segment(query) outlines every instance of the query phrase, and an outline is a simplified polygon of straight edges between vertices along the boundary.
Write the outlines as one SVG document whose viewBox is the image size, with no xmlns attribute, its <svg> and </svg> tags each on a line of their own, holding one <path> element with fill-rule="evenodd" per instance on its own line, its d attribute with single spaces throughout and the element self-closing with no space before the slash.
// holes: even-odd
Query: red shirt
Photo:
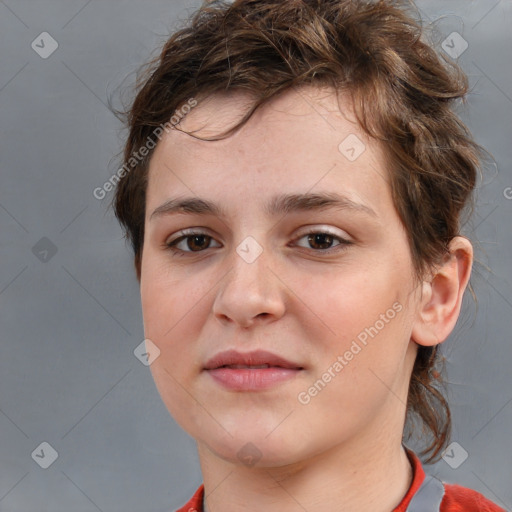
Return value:
<svg viewBox="0 0 512 512">
<path fill-rule="evenodd" d="M 443 483 L 444 489 L 444 493 L 439 508 L 435 505 L 431 512 L 506 512 L 505 510 L 489 500 L 481 494 L 473 490 L 454 484 Z M 412 499 L 424 482 L 426 476 L 420 460 L 415 453 L 408 449 L 406 450 L 413 467 L 413 481 L 408 491 L 398 506 L 391 512 L 407 512 L 407 509 Z M 202 484 L 188 503 L 175 512 L 204 512 L 203 506 L 204 492 L 204 485 Z"/>
</svg>

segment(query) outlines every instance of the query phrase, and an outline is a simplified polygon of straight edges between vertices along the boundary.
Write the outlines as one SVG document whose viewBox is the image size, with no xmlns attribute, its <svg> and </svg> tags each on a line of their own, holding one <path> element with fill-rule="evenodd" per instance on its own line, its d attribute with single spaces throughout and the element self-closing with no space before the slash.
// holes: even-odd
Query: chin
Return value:
<svg viewBox="0 0 512 512">
<path fill-rule="evenodd" d="M 303 452 L 306 447 L 297 438 L 293 433 L 284 429 L 279 433 L 275 431 L 269 435 L 273 428 L 267 429 L 263 432 L 252 429 L 245 429 L 241 425 L 237 432 L 232 432 L 232 437 L 225 432 L 220 437 L 212 438 L 212 431 L 202 433 L 201 442 L 205 446 L 218 457 L 229 463 L 246 466 L 250 468 L 273 467 L 281 467 L 301 461 L 305 456 Z M 299 453 L 298 447 L 302 448 Z"/>
</svg>

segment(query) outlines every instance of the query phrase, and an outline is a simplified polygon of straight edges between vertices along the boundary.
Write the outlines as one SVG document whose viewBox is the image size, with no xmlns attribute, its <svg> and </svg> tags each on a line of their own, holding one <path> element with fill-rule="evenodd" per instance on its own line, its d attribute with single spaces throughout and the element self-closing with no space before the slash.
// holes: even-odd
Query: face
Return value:
<svg viewBox="0 0 512 512">
<path fill-rule="evenodd" d="M 201 141 L 174 129 L 157 146 L 150 162 L 141 275 L 141 295 L 145 335 L 161 351 L 150 369 L 163 400 L 175 420 L 206 449 L 225 460 L 239 462 L 248 455 L 271 467 L 306 460 L 344 443 L 369 442 L 385 435 L 401 435 L 409 380 L 416 348 L 410 336 L 419 301 L 406 233 L 393 204 L 383 154 L 377 143 L 365 137 L 353 120 L 347 102 L 327 89 L 308 88 L 287 92 L 257 112 L 239 132 L 221 141 Z M 207 138 L 218 134 L 242 117 L 248 98 L 240 94 L 229 97 L 214 96 L 196 106 L 181 123 L 182 129 Z M 187 206 L 174 208 L 186 199 Z"/>
</svg>

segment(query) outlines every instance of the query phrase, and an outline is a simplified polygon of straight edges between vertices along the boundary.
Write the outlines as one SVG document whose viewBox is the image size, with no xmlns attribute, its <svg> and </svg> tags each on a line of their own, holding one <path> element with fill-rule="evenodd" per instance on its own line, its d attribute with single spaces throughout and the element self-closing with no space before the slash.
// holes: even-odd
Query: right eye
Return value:
<svg viewBox="0 0 512 512">
<path fill-rule="evenodd" d="M 185 253 L 192 253 L 203 252 L 204 250 L 209 248 L 210 242 L 214 240 L 212 237 L 202 232 L 196 231 L 192 231 L 188 232 L 182 232 L 183 235 L 174 240 L 165 244 L 165 246 L 175 254 L 181 256 Z"/>
</svg>

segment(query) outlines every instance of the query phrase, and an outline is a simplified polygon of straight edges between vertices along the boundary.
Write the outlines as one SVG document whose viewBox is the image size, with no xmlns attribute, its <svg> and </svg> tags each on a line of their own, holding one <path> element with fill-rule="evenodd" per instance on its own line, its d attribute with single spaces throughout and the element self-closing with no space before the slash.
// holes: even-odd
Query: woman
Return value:
<svg viewBox="0 0 512 512">
<path fill-rule="evenodd" d="M 132 244 L 140 287 L 147 350 L 155 383 L 173 418 L 196 440 L 204 482 L 181 511 L 426 511 L 503 511 L 477 492 L 426 476 L 418 456 L 404 444 L 405 432 L 423 421 L 428 462 L 438 459 L 449 441 L 451 423 L 448 404 L 438 389 L 438 348 L 454 329 L 471 272 L 473 254 L 471 242 L 460 234 L 461 215 L 470 200 L 479 163 L 479 147 L 450 108 L 453 101 L 464 96 L 468 83 L 455 66 L 443 65 L 433 50 L 421 41 L 419 25 L 395 2 L 332 0 L 238 0 L 231 4 L 215 3 L 203 6 L 188 26 L 170 38 L 158 59 L 150 64 L 128 116 L 129 130 L 122 173 L 113 207 Z"/>
</svg>

